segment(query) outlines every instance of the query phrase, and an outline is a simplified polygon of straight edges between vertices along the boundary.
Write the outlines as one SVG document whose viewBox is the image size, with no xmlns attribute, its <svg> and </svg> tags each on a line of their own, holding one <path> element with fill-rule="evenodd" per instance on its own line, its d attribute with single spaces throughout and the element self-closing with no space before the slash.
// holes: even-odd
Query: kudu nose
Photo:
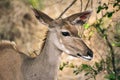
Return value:
<svg viewBox="0 0 120 80">
<path fill-rule="evenodd" d="M 88 50 L 85 55 L 80 55 L 82 54 L 77 53 L 77 57 L 78 56 L 87 60 L 91 60 L 93 57 L 93 51 L 89 49 Z"/>
<path fill-rule="evenodd" d="M 93 51 L 89 49 L 87 52 L 87 56 L 88 55 L 91 57 L 93 57 Z"/>
</svg>

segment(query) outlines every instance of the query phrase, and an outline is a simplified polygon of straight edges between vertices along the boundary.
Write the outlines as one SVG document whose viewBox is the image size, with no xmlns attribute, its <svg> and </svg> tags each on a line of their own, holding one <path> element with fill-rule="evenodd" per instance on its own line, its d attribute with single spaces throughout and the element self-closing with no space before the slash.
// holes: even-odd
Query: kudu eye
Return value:
<svg viewBox="0 0 120 80">
<path fill-rule="evenodd" d="M 70 36 L 70 33 L 68 32 L 61 32 L 63 36 Z"/>
</svg>

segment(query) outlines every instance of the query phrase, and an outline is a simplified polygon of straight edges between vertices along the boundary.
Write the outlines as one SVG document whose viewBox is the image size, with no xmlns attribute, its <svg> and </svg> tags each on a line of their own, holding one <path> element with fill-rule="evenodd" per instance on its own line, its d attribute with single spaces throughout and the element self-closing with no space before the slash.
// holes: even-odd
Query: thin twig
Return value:
<svg viewBox="0 0 120 80">
<path fill-rule="evenodd" d="M 73 0 L 73 2 L 63 11 L 57 19 L 61 18 L 66 11 L 78 0 Z"/>
<path fill-rule="evenodd" d="M 55 2 L 51 4 L 47 4 L 46 6 L 49 7 L 59 4 L 63 2 L 63 0 L 59 0 L 61 1 L 55 1 Z"/>
<path fill-rule="evenodd" d="M 88 1 L 85 7 L 84 12 L 86 10 L 90 1 L 91 0 L 88 0 Z"/>
<path fill-rule="evenodd" d="M 100 31 L 101 34 L 101 36 L 105 36 L 105 40 L 106 40 L 106 42 L 110 50 L 110 54 L 112 55 L 110 57 L 111 57 L 111 60 L 113 60 L 111 62 L 112 64 L 113 71 L 115 75 L 115 80 L 117 80 L 117 71 L 116 71 L 116 66 L 115 66 L 115 53 L 114 50 L 108 38 L 108 35 L 104 33 L 104 31 L 100 27 L 98 27 Z M 100 21 L 101 22 L 101 21 Z M 105 35 L 106 35 L 106 36 Z"/>
<path fill-rule="evenodd" d="M 82 12 L 83 1 L 81 0 L 80 1 L 80 5 L 81 3 L 80 8 L 80 12 Z"/>
<path fill-rule="evenodd" d="M 91 0 L 91 9 L 93 9 L 93 0 Z"/>
<path fill-rule="evenodd" d="M 105 38 L 108 45 L 110 49 L 111 59 L 112 57 L 112 64 L 113 70 L 115 74 L 115 80 L 117 80 L 117 73 L 115 63 L 115 55 L 114 50 L 109 40 L 108 39 L 107 35 Z"/>
</svg>

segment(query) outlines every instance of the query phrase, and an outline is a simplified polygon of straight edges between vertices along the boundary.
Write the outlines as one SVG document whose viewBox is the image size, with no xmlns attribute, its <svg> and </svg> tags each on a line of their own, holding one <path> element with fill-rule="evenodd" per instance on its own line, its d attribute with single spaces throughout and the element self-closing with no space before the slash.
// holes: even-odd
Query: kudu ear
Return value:
<svg viewBox="0 0 120 80">
<path fill-rule="evenodd" d="M 50 24 L 51 20 L 52 21 L 54 20 L 51 18 L 46 14 L 34 8 L 32 8 L 33 12 L 34 12 L 36 17 L 41 23 L 46 24 Z"/>
<path fill-rule="evenodd" d="M 74 14 L 64 19 L 66 20 L 70 22 L 70 23 L 74 25 L 78 24 L 82 25 L 87 21 L 90 16 L 92 12 L 93 11 L 85 11 L 80 13 Z"/>
</svg>

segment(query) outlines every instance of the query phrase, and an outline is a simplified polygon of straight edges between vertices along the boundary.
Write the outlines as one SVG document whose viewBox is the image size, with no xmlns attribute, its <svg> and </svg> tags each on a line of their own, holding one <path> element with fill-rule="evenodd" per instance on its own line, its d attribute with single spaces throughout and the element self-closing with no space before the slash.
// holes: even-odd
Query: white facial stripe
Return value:
<svg viewBox="0 0 120 80">
<path fill-rule="evenodd" d="M 53 33 L 55 34 L 52 34 L 53 37 L 55 41 L 54 42 L 55 46 L 64 52 L 68 54 L 70 54 L 70 51 L 67 49 L 66 48 L 63 44 L 61 39 L 59 40 L 58 41 L 57 34 Z"/>
<path fill-rule="evenodd" d="M 68 54 L 71 52 L 67 49 L 66 48 L 63 44 L 61 39 L 58 41 L 60 41 L 61 47 L 64 52 Z"/>
<path fill-rule="evenodd" d="M 61 45 L 62 49 L 65 53 L 70 54 L 70 51 L 67 49 L 65 47 L 62 43 Z"/>
</svg>

